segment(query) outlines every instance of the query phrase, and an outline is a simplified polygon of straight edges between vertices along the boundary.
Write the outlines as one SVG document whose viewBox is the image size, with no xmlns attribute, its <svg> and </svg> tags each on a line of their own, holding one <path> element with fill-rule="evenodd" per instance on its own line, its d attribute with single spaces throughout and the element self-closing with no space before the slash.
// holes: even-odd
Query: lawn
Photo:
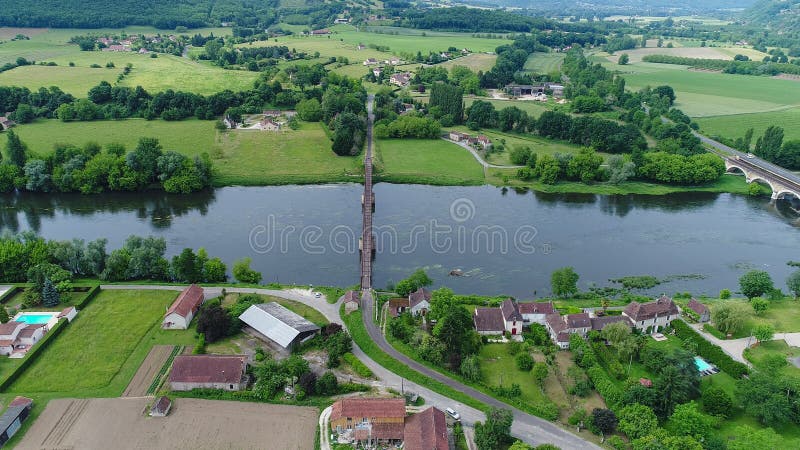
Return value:
<svg viewBox="0 0 800 450">
<path fill-rule="evenodd" d="M 768 309 L 759 315 L 751 314 L 739 331 L 733 334 L 733 339 L 741 338 L 750 336 L 751 331 L 757 324 L 772 324 L 776 333 L 789 332 L 800 332 L 800 303 L 794 301 L 791 297 L 787 297 L 782 300 L 776 301 L 770 301 Z M 708 303 L 712 311 L 718 305 L 723 302 L 737 302 L 749 305 L 747 300 L 738 298 L 725 300 L 711 299 L 703 299 L 702 301 Z"/>
<path fill-rule="evenodd" d="M 213 121 L 188 120 L 173 122 L 158 120 L 129 119 L 118 121 L 73 122 L 65 123 L 55 120 L 39 120 L 16 128 L 21 138 L 36 155 L 48 155 L 56 143 L 66 143 L 82 145 L 89 141 L 97 142 L 103 145 L 114 142 L 124 144 L 128 150 L 133 150 L 140 137 L 154 137 L 159 139 L 165 151 L 172 150 L 191 156 L 208 152 L 213 160 L 216 172 L 215 185 L 257 185 L 335 181 L 348 181 L 361 175 L 360 161 L 359 157 L 339 157 L 330 150 L 330 142 L 319 123 L 302 123 L 299 130 L 286 129 L 279 132 L 265 132 L 253 130 L 230 131 L 222 133 L 216 130 Z"/>
<path fill-rule="evenodd" d="M 338 25 L 331 28 L 334 32 L 331 38 L 358 45 L 360 43 L 367 45 L 372 44 L 388 46 L 391 53 L 398 53 L 415 54 L 419 51 L 425 54 L 432 51 L 446 51 L 450 47 L 455 47 L 460 50 L 466 48 L 473 52 L 493 52 L 499 46 L 512 43 L 509 39 L 501 39 L 477 38 L 468 33 L 446 32 L 439 32 L 391 27 L 370 27 L 369 30 L 376 31 L 382 31 L 382 33 L 363 31 L 357 31 L 353 25 Z"/>
<path fill-rule="evenodd" d="M 131 355 L 140 345 L 144 336 L 159 323 L 165 309 L 175 299 L 176 293 L 172 291 L 121 291 L 103 291 L 97 296 L 39 357 L 10 388 L 15 392 L 60 392 L 83 396 L 100 391 L 122 389 L 129 379 L 120 380 L 118 386 L 110 385 L 125 364 L 130 366 Z"/>
<path fill-rule="evenodd" d="M 762 135 L 768 126 L 775 125 L 784 127 L 784 140 L 800 139 L 800 127 L 796 126 L 800 123 L 800 108 L 790 108 L 785 110 L 752 114 L 737 114 L 699 118 L 697 121 L 704 133 L 710 135 L 717 135 L 732 139 L 743 136 L 748 128 L 754 128 L 754 144 L 756 138 Z M 800 90 L 800 82 L 796 86 Z"/>
<path fill-rule="evenodd" d="M 493 152 L 488 155 L 487 161 L 493 164 L 502 165 L 514 165 L 510 160 L 510 152 L 514 147 L 521 146 L 526 146 L 532 149 L 537 154 L 573 153 L 577 153 L 581 147 L 567 142 L 554 140 L 543 138 L 533 134 L 518 134 L 486 129 L 479 132 L 486 136 L 496 143 L 503 143 L 505 147 L 504 151 Z M 454 127 L 453 129 L 459 131 L 472 134 L 477 133 L 469 130 L 467 127 Z M 600 153 L 606 158 L 611 155 Z"/>
<path fill-rule="evenodd" d="M 493 104 L 496 110 L 500 110 L 504 108 L 514 106 L 528 113 L 529 116 L 538 117 L 542 112 L 553 109 L 553 105 L 549 103 L 544 103 L 535 101 L 515 100 L 492 99 L 476 97 L 465 98 L 465 106 L 468 107 L 475 101 L 480 100 Z"/>
<path fill-rule="evenodd" d="M 430 140 L 410 139 L 389 139 L 376 141 L 378 175 L 381 180 L 396 182 L 428 184 L 459 185 L 475 185 L 484 183 L 483 168 L 467 150 L 455 144 L 439 139 Z"/>
<path fill-rule="evenodd" d="M 534 380 L 530 372 L 524 372 L 518 369 L 515 362 L 515 355 L 508 354 L 508 345 L 499 343 L 495 344 L 486 344 L 482 346 L 479 354 L 483 383 L 489 386 L 502 386 L 509 387 L 513 384 L 519 384 L 522 392 L 521 400 L 530 404 L 542 403 L 551 401 L 539 387 Z M 554 378 L 552 374 L 548 378 Z"/>
<path fill-rule="evenodd" d="M 785 358 L 795 358 L 800 356 L 800 348 L 788 346 L 783 339 L 758 343 L 758 345 L 745 350 L 745 357 L 757 367 L 761 367 L 764 358 L 769 355 L 778 355 Z M 800 368 L 796 367 L 790 362 L 782 371 L 787 375 L 792 375 L 796 377 L 800 374 Z"/>
<path fill-rule="evenodd" d="M 522 70 L 539 74 L 546 74 L 560 70 L 562 62 L 563 62 L 565 55 L 564 53 L 543 53 L 535 52 L 529 56 Z"/>
</svg>

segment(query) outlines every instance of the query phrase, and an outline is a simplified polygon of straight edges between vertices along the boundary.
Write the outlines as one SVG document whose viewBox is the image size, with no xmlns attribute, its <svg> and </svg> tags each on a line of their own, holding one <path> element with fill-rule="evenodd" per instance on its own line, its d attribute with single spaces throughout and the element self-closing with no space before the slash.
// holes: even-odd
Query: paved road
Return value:
<svg viewBox="0 0 800 450">
<path fill-rule="evenodd" d="M 756 342 L 755 338 L 748 337 L 728 340 L 722 340 L 709 333 L 702 329 L 702 324 L 688 324 L 693 328 L 708 341 L 720 347 L 730 356 L 735 360 L 752 367 L 752 365 L 743 355 L 744 350 Z M 775 333 L 772 340 L 784 340 L 789 346 L 800 347 L 800 333 L 796 332 L 794 333 Z"/>
<path fill-rule="evenodd" d="M 440 138 L 448 142 L 457 145 L 469 151 L 472 155 L 485 169 L 490 168 L 521 168 L 526 166 L 516 165 L 498 165 L 489 163 L 483 159 L 480 155 L 475 149 L 464 142 L 455 142 L 449 139 L 445 138 Z"/>
<path fill-rule="evenodd" d="M 580 438 L 548 421 L 521 411 L 507 404 L 452 379 L 440 373 L 422 365 L 396 350 L 389 344 L 372 319 L 375 313 L 374 308 L 374 302 L 367 291 L 362 295 L 363 315 L 364 323 L 371 338 L 383 351 L 415 371 L 436 380 L 481 402 L 494 407 L 511 409 L 514 415 L 514 422 L 512 426 L 512 435 L 532 445 L 547 443 L 553 444 L 564 449 L 579 449 L 600 448 L 595 445 Z M 466 408 L 462 405 L 455 407 L 464 417 Z M 468 426 L 474 424 L 475 415 L 471 413 L 472 419 L 468 421 L 463 418 Z M 478 420 L 483 420 L 483 414 L 478 413 Z"/>
<path fill-rule="evenodd" d="M 512 428 L 512 436 L 533 445 L 551 443 L 565 449 L 601 449 L 594 444 L 586 441 L 542 419 L 522 412 L 416 363 L 410 360 L 390 346 L 385 348 L 388 344 L 379 332 L 376 341 L 382 349 L 397 359 L 424 374 L 444 382 L 454 388 L 466 392 L 484 403 L 513 410 L 515 419 Z M 483 412 L 467 406 L 401 377 L 386 369 L 371 359 L 354 343 L 352 353 L 373 371 L 378 379 L 374 384 L 399 391 L 413 392 L 423 397 L 427 404 L 443 410 L 449 406 L 460 412 L 464 426 L 473 426 L 475 422 L 486 420 Z M 324 295 L 317 299 L 311 289 L 298 289 L 280 290 L 249 288 L 225 287 L 226 291 L 232 293 L 251 293 L 274 296 L 301 302 L 318 310 L 331 322 L 342 323 L 339 313 L 341 302 L 328 303 Z M 180 291 L 184 289 L 185 285 L 164 286 L 160 285 L 101 285 L 101 289 L 132 290 L 163 290 Z M 205 293 L 208 298 L 220 295 L 222 287 L 203 287 Z M 364 301 L 365 307 L 363 314 L 366 319 L 375 313 L 371 302 Z M 377 329 L 374 324 L 367 328 L 371 335 Z"/>
</svg>

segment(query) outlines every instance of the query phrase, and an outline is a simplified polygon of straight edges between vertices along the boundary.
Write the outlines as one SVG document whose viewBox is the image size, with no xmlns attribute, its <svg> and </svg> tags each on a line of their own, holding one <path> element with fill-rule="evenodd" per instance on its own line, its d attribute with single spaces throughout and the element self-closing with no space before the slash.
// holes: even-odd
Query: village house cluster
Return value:
<svg viewBox="0 0 800 450">
<path fill-rule="evenodd" d="M 297 113 L 293 110 L 265 110 L 260 114 L 243 117 L 241 122 L 237 122 L 234 118 L 229 115 L 225 115 L 223 119 L 223 123 L 227 129 L 250 130 L 275 131 L 281 131 Z"/>
<path fill-rule="evenodd" d="M 466 133 L 455 131 L 451 131 L 448 133 L 448 137 L 452 142 L 463 143 L 476 149 L 487 150 L 492 148 L 492 141 L 488 137 L 484 135 L 472 136 Z"/>
<path fill-rule="evenodd" d="M 108 52 L 130 52 L 135 51 L 141 54 L 146 54 L 151 52 L 146 48 L 150 45 L 157 45 L 161 44 L 166 40 L 177 44 L 179 40 L 178 36 L 174 35 L 166 36 L 149 36 L 127 37 L 120 39 L 109 36 L 98 37 L 96 41 L 100 50 Z"/>
</svg>

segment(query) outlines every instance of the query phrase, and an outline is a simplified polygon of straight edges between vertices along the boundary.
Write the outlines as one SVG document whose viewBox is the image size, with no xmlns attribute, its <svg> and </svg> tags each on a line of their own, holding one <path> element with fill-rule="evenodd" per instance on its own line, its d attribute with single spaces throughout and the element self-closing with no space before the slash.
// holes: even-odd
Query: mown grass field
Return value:
<svg viewBox="0 0 800 450">
<path fill-rule="evenodd" d="M 538 154 L 573 153 L 577 153 L 581 147 L 567 142 L 552 140 L 544 138 L 531 134 L 520 134 L 505 132 L 494 130 L 482 130 L 478 133 L 488 136 L 494 143 L 502 143 L 506 148 L 502 151 L 490 153 L 486 159 L 488 163 L 499 165 L 514 165 L 510 160 L 510 153 L 512 149 L 518 146 L 527 146 L 533 151 Z M 451 129 L 474 135 L 477 133 L 470 130 L 466 126 L 458 126 Z M 609 154 L 600 153 L 607 158 Z"/>
<path fill-rule="evenodd" d="M 787 110 L 749 114 L 737 114 L 699 118 L 697 120 L 703 132 L 709 135 L 717 135 L 732 138 L 743 137 L 747 129 L 754 128 L 754 144 L 757 137 L 762 135 L 767 127 L 774 125 L 782 126 L 784 130 L 784 140 L 800 139 L 800 108 L 791 108 Z M 800 82 L 796 87 L 800 90 Z"/>
<path fill-rule="evenodd" d="M 172 291 L 102 291 L 38 358 L 10 388 L 15 392 L 78 392 L 83 396 L 107 388 L 148 331 L 159 322 L 165 309 L 178 294 Z"/>
<path fill-rule="evenodd" d="M 483 168 L 467 150 L 455 144 L 439 139 L 428 140 L 416 139 L 387 139 L 376 141 L 376 145 L 378 173 L 380 179 L 395 182 L 427 184 L 452 184 L 456 185 L 471 184 L 484 184 Z"/>
<path fill-rule="evenodd" d="M 800 87 L 796 81 L 754 76 L 736 75 L 688 70 L 685 66 L 649 63 L 638 63 L 622 66 L 610 62 L 604 58 L 595 57 L 594 61 L 599 61 L 611 69 L 621 71 L 629 89 L 639 89 L 647 86 L 670 85 L 675 89 L 677 96 L 676 106 L 692 117 L 703 117 L 774 111 L 800 105 Z"/>
<path fill-rule="evenodd" d="M 530 55 L 525 63 L 523 70 L 529 72 L 540 74 L 545 74 L 559 70 L 566 54 L 562 53 L 539 53 L 537 52 Z"/>
<path fill-rule="evenodd" d="M 733 338 L 741 338 L 750 336 L 752 330 L 756 325 L 763 324 L 769 324 L 773 326 L 776 333 L 791 332 L 800 332 L 800 309 L 797 301 L 787 297 L 782 300 L 769 302 L 769 306 L 767 310 L 759 315 L 755 315 L 752 311 L 747 300 L 742 298 L 724 300 L 712 299 L 705 300 L 713 311 L 715 307 L 723 302 L 727 303 L 736 302 L 740 303 L 746 306 L 750 313 L 750 315 L 741 328 L 741 329 L 734 333 Z"/>
<path fill-rule="evenodd" d="M 509 100 L 485 98 L 469 97 L 465 99 L 465 107 L 470 106 L 474 101 L 479 100 L 492 103 L 497 111 L 507 107 L 514 106 L 528 113 L 529 116 L 538 117 L 542 112 L 553 109 L 553 104 L 534 101 L 520 100 Z"/>
<path fill-rule="evenodd" d="M 487 386 L 500 386 L 509 387 L 513 384 L 519 384 L 522 392 L 521 401 L 533 404 L 551 401 L 555 399 L 548 399 L 542 389 L 538 386 L 530 372 L 523 372 L 517 368 L 514 355 L 509 354 L 507 344 L 486 344 L 480 347 L 479 356 L 483 381 Z"/>
<path fill-rule="evenodd" d="M 494 66 L 497 56 L 493 54 L 481 53 L 474 53 L 469 55 L 446 61 L 437 66 L 445 68 L 448 70 L 455 66 L 459 66 L 466 67 L 475 72 L 481 71 L 485 72 L 490 70 Z"/>
<path fill-rule="evenodd" d="M 20 67 L 0 74 L 0 84 L 22 86 L 32 89 L 57 85 L 67 92 L 84 97 L 89 88 L 103 81 L 115 82 L 125 65 L 129 63 L 133 65 L 133 71 L 120 84 L 124 86 L 141 86 L 152 93 L 166 89 L 185 90 L 208 95 L 225 89 L 238 90 L 248 89 L 258 77 L 258 73 L 243 71 L 230 71 L 176 56 L 159 54 L 157 58 L 128 52 L 80 51 L 77 45 L 67 43 L 72 36 L 84 34 L 118 34 L 124 31 L 130 34 L 167 34 L 171 32 L 147 27 L 129 27 L 124 29 L 99 29 L 95 30 L 65 29 L 51 30 L 31 29 L 31 40 L 0 42 L 0 64 L 15 62 L 19 56 L 34 61 L 55 62 L 59 66 L 32 66 Z M 191 29 L 191 33 L 226 35 L 232 33 L 230 28 Z M 110 69 L 104 68 L 108 62 L 113 62 L 116 68 Z M 99 64 L 102 69 L 90 69 L 91 64 Z M 25 34 L 27 29 L 12 29 Z M 76 67 L 68 67 L 72 61 Z"/>
<path fill-rule="evenodd" d="M 451 46 L 460 49 L 466 48 L 473 52 L 493 52 L 498 46 L 511 43 L 509 39 L 499 39 L 477 38 L 468 33 L 434 32 L 423 30 L 401 29 L 389 27 L 371 27 L 371 29 L 387 32 L 395 32 L 399 34 L 390 34 L 361 31 L 357 31 L 353 25 L 338 25 L 331 28 L 334 33 L 330 39 L 339 39 L 355 45 L 361 43 L 365 45 L 374 44 L 388 46 L 391 53 L 406 53 L 415 54 L 419 51 L 425 54 L 431 51 L 445 51 Z"/>
<path fill-rule="evenodd" d="M 16 128 L 20 137 L 36 155 L 44 155 L 51 153 L 55 143 L 64 143 L 82 145 L 89 141 L 105 145 L 111 143 L 122 143 L 129 151 L 135 147 L 140 137 L 157 137 L 165 151 L 172 150 L 191 156 L 207 152 L 213 159 L 215 170 L 215 184 L 220 185 L 253 185 L 339 181 L 357 180 L 362 171 L 359 157 L 339 157 L 330 150 L 330 142 L 320 123 L 302 123 L 299 130 L 285 129 L 279 132 L 270 132 L 254 130 L 243 130 L 218 132 L 213 121 L 188 120 L 176 122 L 157 120 L 129 119 L 120 121 L 73 122 L 65 123 L 55 120 L 41 120 Z"/>
</svg>

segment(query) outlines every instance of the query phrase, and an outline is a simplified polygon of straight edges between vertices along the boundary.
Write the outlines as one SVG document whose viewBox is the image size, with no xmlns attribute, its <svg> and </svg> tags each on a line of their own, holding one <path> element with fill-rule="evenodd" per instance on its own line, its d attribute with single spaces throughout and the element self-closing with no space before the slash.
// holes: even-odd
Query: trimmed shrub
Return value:
<svg viewBox="0 0 800 450">
<path fill-rule="evenodd" d="M 619 380 L 622 380 L 626 378 L 625 370 L 618 360 L 609 350 L 603 341 L 591 342 L 591 346 L 600 364 L 614 377 Z"/>
<path fill-rule="evenodd" d="M 620 402 L 622 398 L 622 394 L 620 391 L 609 378 L 604 369 L 598 365 L 587 369 L 587 374 L 594 385 L 596 389 L 605 400 L 610 409 L 614 410 Z"/>
</svg>

